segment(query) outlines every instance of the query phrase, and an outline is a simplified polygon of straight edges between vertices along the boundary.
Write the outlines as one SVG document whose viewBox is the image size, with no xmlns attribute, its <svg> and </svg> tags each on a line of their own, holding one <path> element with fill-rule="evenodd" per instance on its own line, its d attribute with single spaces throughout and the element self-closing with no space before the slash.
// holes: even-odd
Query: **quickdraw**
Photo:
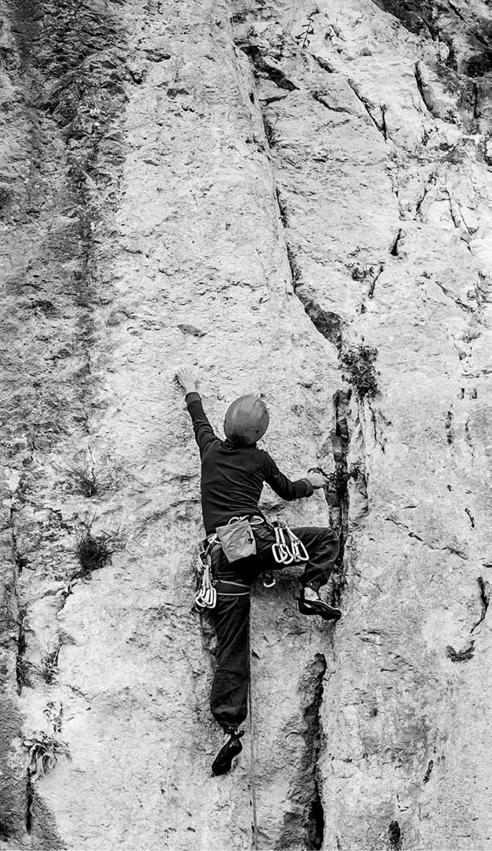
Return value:
<svg viewBox="0 0 492 851">
<path fill-rule="evenodd" d="M 210 551 L 210 544 L 205 551 L 200 552 L 197 559 L 197 568 L 198 576 L 201 576 L 201 584 L 194 601 L 194 608 L 199 611 L 207 608 L 211 609 L 215 608 L 217 600 L 217 592 L 212 577 Z"/>
<path fill-rule="evenodd" d="M 309 555 L 302 541 L 286 526 L 275 525 L 274 529 L 276 541 L 272 546 L 272 553 L 274 558 L 277 563 L 286 566 L 293 563 L 309 561 Z"/>
</svg>

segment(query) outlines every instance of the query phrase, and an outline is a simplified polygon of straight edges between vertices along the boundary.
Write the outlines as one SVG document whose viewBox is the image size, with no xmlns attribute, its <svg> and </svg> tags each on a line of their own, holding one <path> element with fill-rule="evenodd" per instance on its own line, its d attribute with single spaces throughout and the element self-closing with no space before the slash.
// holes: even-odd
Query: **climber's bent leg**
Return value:
<svg viewBox="0 0 492 851">
<path fill-rule="evenodd" d="M 325 527 L 299 527 L 292 530 L 296 536 L 300 538 L 306 548 L 309 555 L 309 559 L 305 566 L 304 572 L 301 578 L 301 586 L 308 586 L 317 592 L 321 586 L 327 583 L 333 569 L 333 565 L 339 551 L 339 542 L 338 535 L 332 530 Z"/>
<path fill-rule="evenodd" d="M 292 530 L 303 543 L 309 553 L 309 560 L 306 564 L 304 572 L 301 578 L 301 594 L 299 600 L 299 609 L 302 614 L 309 615 L 318 615 L 327 620 L 338 620 L 341 615 L 340 609 L 332 606 L 319 598 L 319 588 L 327 582 L 331 574 L 334 562 L 338 554 L 339 548 L 338 536 L 332 530 L 322 527 L 300 527 Z"/>
</svg>

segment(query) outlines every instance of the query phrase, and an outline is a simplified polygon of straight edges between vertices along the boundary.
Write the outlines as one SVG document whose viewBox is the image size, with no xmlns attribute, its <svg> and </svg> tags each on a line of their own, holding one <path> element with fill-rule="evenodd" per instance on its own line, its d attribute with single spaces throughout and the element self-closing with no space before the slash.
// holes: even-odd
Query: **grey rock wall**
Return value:
<svg viewBox="0 0 492 851">
<path fill-rule="evenodd" d="M 211 2 L 181 3 L 122 0 L 4 0 L 0 8 L 1 107 L 0 216 L 3 465 L 1 539 L 0 847 L 11 849 L 347 849 L 490 849 L 487 742 L 490 706 L 488 607 L 491 558 L 488 546 L 487 326 L 491 265 L 490 20 L 483 2 Z M 229 777 L 211 779 L 210 762 L 221 740 L 207 709 L 214 645 L 210 624 L 189 613 L 200 523 L 198 459 L 173 372 L 185 361 L 200 365 L 202 396 L 218 430 L 228 402 L 244 391 L 263 392 L 273 415 L 265 443 L 284 471 L 295 477 L 314 465 L 330 474 L 331 492 L 288 506 L 265 488 L 264 509 L 289 521 L 333 524 L 341 535 L 342 553 L 328 592 L 344 611 L 336 627 L 300 617 L 295 604 L 296 569 L 286 571 L 273 590 L 257 589 L 252 603 L 252 702 L 243 754 Z M 58 759 L 43 777 L 27 769 L 35 740 Z"/>
</svg>

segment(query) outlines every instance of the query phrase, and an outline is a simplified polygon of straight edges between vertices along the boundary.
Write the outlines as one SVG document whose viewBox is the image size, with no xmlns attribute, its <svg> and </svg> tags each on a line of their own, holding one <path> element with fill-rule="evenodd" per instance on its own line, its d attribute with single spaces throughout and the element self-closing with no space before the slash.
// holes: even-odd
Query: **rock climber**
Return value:
<svg viewBox="0 0 492 851">
<path fill-rule="evenodd" d="M 282 474 L 269 454 L 257 447 L 257 442 L 266 432 L 269 422 L 268 410 L 261 398 L 251 395 L 241 396 L 229 406 L 224 419 L 225 442 L 217 437 L 204 411 L 199 392 L 196 372 L 182 368 L 175 375 L 185 394 L 185 403 L 191 417 L 201 459 L 201 503 L 206 536 L 205 544 L 215 580 L 216 604 L 211 611 L 217 637 L 217 665 L 212 686 L 210 702 L 212 714 L 224 731 L 226 739 L 212 765 L 213 775 L 223 774 L 230 770 L 233 758 L 242 750 L 240 725 L 246 718 L 250 672 L 249 621 L 251 586 L 261 573 L 284 566 L 274 559 L 274 545 L 278 543 L 274 525 L 268 522 L 258 506 L 264 481 L 283 499 L 290 500 L 311 496 L 315 490 L 326 485 L 323 476 L 315 472 L 293 482 Z M 335 532 L 324 527 L 300 527 L 290 530 L 292 540 L 298 542 L 296 552 L 305 552 L 305 568 L 300 580 L 299 611 L 306 615 L 318 615 L 327 620 L 337 620 L 342 612 L 320 599 L 319 588 L 327 582 L 339 549 L 338 537 Z"/>
</svg>

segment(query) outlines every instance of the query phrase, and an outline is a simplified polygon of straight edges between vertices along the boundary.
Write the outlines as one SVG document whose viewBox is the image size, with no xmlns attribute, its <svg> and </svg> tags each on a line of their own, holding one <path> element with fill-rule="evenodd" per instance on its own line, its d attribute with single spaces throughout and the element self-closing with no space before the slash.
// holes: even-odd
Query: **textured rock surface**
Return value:
<svg viewBox="0 0 492 851">
<path fill-rule="evenodd" d="M 0 173 L 3 380 L 1 424 L 5 474 L 2 478 L 0 848 L 95 849 L 325 848 L 330 849 L 491 849 L 487 791 L 490 686 L 487 675 L 490 552 L 487 548 L 487 291 L 491 273 L 490 24 L 485 3 L 342 0 L 294 3 L 65 0 L 3 0 L 0 15 L 0 116 L 3 145 Z M 273 591 L 257 590 L 252 613 L 253 711 L 242 757 L 230 777 L 211 780 L 208 765 L 220 739 L 206 707 L 214 653 L 210 628 L 189 613 L 194 554 L 200 531 L 197 454 L 172 374 L 187 359 L 201 364 L 203 397 L 218 427 L 226 404 L 240 392 L 262 390 L 273 413 L 266 444 L 285 471 L 296 476 L 315 464 L 333 475 L 334 491 L 288 507 L 266 491 L 264 508 L 289 519 L 333 523 L 345 546 L 331 590 L 345 616 L 335 628 L 300 618 L 294 605 L 295 571 L 286 572 Z M 70 747 L 45 777 L 29 778 L 24 740 L 43 731 Z M 375 349 L 377 394 L 363 393 L 361 379 Z"/>
</svg>

